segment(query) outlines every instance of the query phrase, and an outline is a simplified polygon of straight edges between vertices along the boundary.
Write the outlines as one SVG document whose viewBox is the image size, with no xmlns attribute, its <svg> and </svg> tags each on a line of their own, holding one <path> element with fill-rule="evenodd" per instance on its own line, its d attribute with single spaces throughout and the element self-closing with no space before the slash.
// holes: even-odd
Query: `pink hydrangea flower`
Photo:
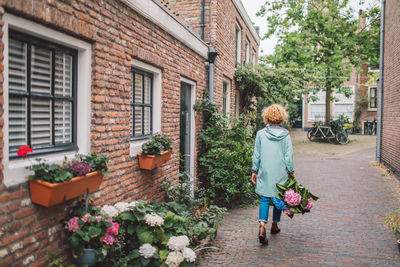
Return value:
<svg viewBox="0 0 400 267">
<path fill-rule="evenodd" d="M 80 228 L 78 224 L 79 219 L 78 217 L 74 217 L 70 219 L 67 223 L 65 227 L 67 229 L 70 231 L 74 232 Z"/>
<path fill-rule="evenodd" d="M 81 219 L 82 221 L 86 223 L 88 220 L 90 216 L 90 215 L 91 214 L 87 213 L 83 215 Z"/>
<path fill-rule="evenodd" d="M 115 242 L 117 242 L 114 238 L 113 236 L 108 233 L 106 233 L 103 238 L 103 242 L 106 244 L 111 245 Z"/>
<path fill-rule="evenodd" d="M 299 205 L 300 204 L 302 199 L 300 194 L 297 193 L 292 189 L 285 192 L 285 203 L 286 203 L 290 206 L 294 207 Z"/>
<path fill-rule="evenodd" d="M 114 227 L 108 227 L 107 230 L 108 233 L 111 233 L 115 235 L 118 235 L 119 225 L 117 222 L 112 222 L 113 226 Z"/>
<path fill-rule="evenodd" d="M 97 222 L 100 222 L 102 220 L 102 216 L 98 215 L 97 217 L 96 215 Z"/>
<path fill-rule="evenodd" d="M 313 206 L 313 199 L 312 198 L 308 198 L 308 202 L 307 205 L 302 209 L 306 210 L 310 210 Z"/>
<path fill-rule="evenodd" d="M 294 213 L 288 209 L 285 209 L 284 212 L 286 214 L 289 216 L 293 215 Z"/>
</svg>

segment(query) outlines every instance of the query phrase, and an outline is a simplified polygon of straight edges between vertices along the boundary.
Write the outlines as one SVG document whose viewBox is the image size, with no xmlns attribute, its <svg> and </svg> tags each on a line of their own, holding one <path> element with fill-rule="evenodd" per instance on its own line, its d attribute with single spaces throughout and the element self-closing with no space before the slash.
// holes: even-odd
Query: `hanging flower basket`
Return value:
<svg viewBox="0 0 400 267">
<path fill-rule="evenodd" d="M 161 153 L 160 156 L 150 155 L 146 155 L 144 158 L 141 153 L 139 153 L 137 154 L 139 159 L 139 165 L 141 169 L 150 170 L 152 170 L 162 165 L 170 160 L 172 153 L 173 152 L 168 150 Z"/>
<path fill-rule="evenodd" d="M 31 199 L 34 203 L 47 207 L 53 206 L 63 202 L 83 195 L 87 190 L 88 193 L 93 192 L 99 189 L 101 183 L 104 175 L 96 171 L 89 173 L 84 176 L 75 177 L 70 180 L 64 182 L 56 183 L 50 183 L 40 180 L 29 180 L 29 184 Z"/>
</svg>

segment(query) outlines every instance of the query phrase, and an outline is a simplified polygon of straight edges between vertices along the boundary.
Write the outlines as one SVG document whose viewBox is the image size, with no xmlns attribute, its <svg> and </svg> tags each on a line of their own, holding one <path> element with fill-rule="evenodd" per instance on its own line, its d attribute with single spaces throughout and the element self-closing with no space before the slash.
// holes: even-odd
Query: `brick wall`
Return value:
<svg viewBox="0 0 400 267">
<path fill-rule="evenodd" d="M 368 65 L 364 64 L 362 66 L 362 73 L 359 74 L 359 83 L 358 94 L 364 96 L 368 97 L 368 101 L 369 99 L 369 87 L 374 86 L 378 87 L 378 86 L 377 82 L 373 82 L 369 81 L 369 77 L 367 75 L 369 69 Z M 366 121 L 372 121 L 377 118 L 377 109 L 370 109 L 368 104 L 367 106 L 361 109 L 361 112 L 358 126 L 363 130 L 363 122 Z"/>
<path fill-rule="evenodd" d="M 0 0 L 0 16 L 5 12 L 24 17 L 62 32 L 92 43 L 91 132 L 91 151 L 108 155 L 111 159 L 109 166 L 109 173 L 104 179 L 100 191 L 94 195 L 98 203 L 113 203 L 123 200 L 127 201 L 139 199 L 150 200 L 164 198 L 159 183 L 165 179 L 176 179 L 179 167 L 178 155 L 174 154 L 168 163 L 151 172 L 139 170 L 137 158 L 130 156 L 131 64 L 132 60 L 139 60 L 160 68 L 162 72 L 162 131 L 174 140 L 173 151 L 179 151 L 179 93 L 181 77 L 185 77 L 197 83 L 197 97 L 199 97 L 202 89 L 206 86 L 207 76 L 203 58 L 154 24 L 117 0 L 76 0 L 20 1 L 14 0 L 4 1 Z M 70 201 L 50 208 L 45 208 L 31 203 L 26 182 L 8 189 L 0 182 L 0 266 L 21 266 L 25 265 L 40 266 L 52 252 L 67 253 L 68 249 L 63 228 L 68 209 L 72 206 L 74 201 Z M 0 62 L 0 115 L 3 116 L 3 75 L 4 65 Z M 0 117 L 0 148 L 3 148 L 3 134 L 4 118 Z M 201 126 L 201 118 L 196 118 L 196 138 Z M 3 60 L 4 39 L 0 44 L 0 61 Z M 0 25 L 4 25 L 4 20 L 0 17 Z M 4 156 L 0 152 L 0 160 Z M 0 171 L 4 168 L 0 163 Z M 0 172 L 0 180 L 4 178 Z"/>
<path fill-rule="evenodd" d="M 234 81 L 236 46 L 235 40 L 236 28 L 236 23 L 238 23 L 242 29 L 241 40 L 241 57 L 240 62 L 244 63 L 245 57 L 245 40 L 248 39 L 250 43 L 250 62 L 253 49 L 256 51 L 256 62 L 258 59 L 258 54 L 259 46 L 250 31 L 245 22 L 236 8 L 232 0 L 205 0 L 205 21 L 204 38 L 205 42 L 211 44 L 215 51 L 221 54 L 216 58 L 215 67 L 214 94 L 215 103 L 222 106 L 223 82 L 224 78 L 231 81 L 230 108 L 231 113 L 234 113 L 235 90 L 237 87 Z M 197 32 L 200 36 L 201 12 L 201 0 L 187 0 L 183 1 L 172 0 L 168 1 L 178 10 L 179 14 L 185 18 Z"/>
<path fill-rule="evenodd" d="M 400 177 L 400 90 L 400 34 L 400 6 L 397 0 L 386 0 L 385 17 L 384 53 L 383 87 L 382 134 L 382 141 L 381 154 L 383 163 L 393 170 L 398 177 Z"/>
</svg>

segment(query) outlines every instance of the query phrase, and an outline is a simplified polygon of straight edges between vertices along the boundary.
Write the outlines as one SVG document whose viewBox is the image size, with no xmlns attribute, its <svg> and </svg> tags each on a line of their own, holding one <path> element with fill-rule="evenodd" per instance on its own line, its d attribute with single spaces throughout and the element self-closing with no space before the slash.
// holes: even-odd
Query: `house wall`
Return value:
<svg viewBox="0 0 400 267">
<path fill-rule="evenodd" d="M 362 66 L 362 73 L 359 74 L 359 78 L 358 97 L 361 95 L 368 98 L 368 102 L 369 100 L 369 87 L 377 87 L 378 89 L 378 85 L 376 81 L 375 82 L 371 82 L 369 81 L 369 77 L 367 76 L 369 69 L 368 65 L 364 64 Z M 363 134 L 364 130 L 364 122 L 367 121 L 372 121 L 377 118 L 377 109 L 375 108 L 370 108 L 368 103 L 367 105 L 362 107 L 358 126 L 362 131 Z M 377 95 L 379 93 L 378 92 L 379 88 L 377 91 Z"/>
<path fill-rule="evenodd" d="M 227 80 L 231 81 L 230 104 L 230 110 L 231 114 L 235 114 L 235 93 L 238 88 L 234 81 L 234 77 L 236 62 L 235 56 L 236 52 L 235 33 L 236 35 L 236 24 L 240 25 L 242 30 L 241 35 L 241 57 L 240 61 L 242 64 L 245 60 L 245 43 L 246 37 L 250 44 L 250 62 L 252 57 L 252 51 L 256 50 L 256 63 L 258 60 L 260 37 L 252 35 L 252 30 L 246 22 L 246 18 L 247 14 L 243 16 L 237 6 L 239 1 L 235 0 L 205 0 L 205 17 L 204 40 L 212 46 L 214 50 L 220 53 L 215 62 L 214 99 L 216 104 L 220 105 L 222 110 L 223 95 L 223 81 Z M 200 28 L 201 22 L 201 0 L 187 0 L 183 1 L 171 0 L 170 3 L 177 9 L 179 14 L 184 17 L 186 21 L 190 22 L 192 28 L 196 30 L 199 35 L 201 34 Z"/>
<path fill-rule="evenodd" d="M 176 179 L 179 169 L 178 153 L 174 153 L 170 162 L 153 171 L 143 171 L 139 169 L 137 156 L 132 151 L 132 144 L 130 140 L 131 88 L 131 64 L 146 64 L 161 71 L 162 102 L 157 104 L 161 106 L 161 130 L 174 141 L 173 150 L 179 152 L 179 138 L 180 82 L 183 77 L 196 83 L 196 99 L 206 86 L 207 76 L 204 57 L 153 22 L 119 0 L 36 1 L 0 0 L 0 26 L 6 25 L 5 14 L 12 14 L 17 17 L 23 17 L 32 22 L 80 40 L 88 44 L 91 49 L 92 64 L 88 74 L 91 79 L 89 105 L 90 107 L 90 131 L 89 140 L 91 152 L 104 153 L 112 159 L 109 163 L 109 174 L 105 176 L 100 190 L 92 195 L 97 203 L 102 204 L 141 199 L 148 200 L 157 200 L 164 199 L 160 184 L 165 179 Z M 6 167 L 3 153 L 5 149 L 3 138 L 4 134 L 5 110 L 4 100 L 8 98 L 4 93 L 4 47 L 6 34 L 2 28 L 0 48 L 0 123 L 0 158 L 2 162 L 0 166 L 0 266 L 41 266 L 52 252 L 69 253 L 63 226 L 69 209 L 76 201 L 69 201 L 53 207 L 47 208 L 31 203 L 27 181 L 7 188 L 4 181 L 14 177 L 4 177 Z M 201 127 L 201 118 L 196 116 L 196 139 Z"/>
<path fill-rule="evenodd" d="M 384 52 L 383 86 L 382 127 L 382 137 L 381 156 L 382 162 L 394 172 L 398 178 L 400 175 L 400 98 L 400 94 L 399 92 L 400 84 L 400 6 L 397 0 L 386 0 L 385 17 Z"/>
</svg>

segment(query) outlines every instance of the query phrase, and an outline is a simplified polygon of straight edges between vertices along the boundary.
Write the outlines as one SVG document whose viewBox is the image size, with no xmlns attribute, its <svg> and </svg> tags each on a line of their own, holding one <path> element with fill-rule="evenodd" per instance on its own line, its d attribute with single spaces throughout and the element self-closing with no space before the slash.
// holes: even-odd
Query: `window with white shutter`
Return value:
<svg viewBox="0 0 400 267">
<path fill-rule="evenodd" d="M 11 30 L 9 34 L 9 110 L 9 144 L 10 158 L 15 158 L 19 146 L 29 144 L 33 149 L 35 154 L 39 154 L 76 149 L 76 128 L 74 124 L 76 120 L 75 116 L 76 104 L 76 77 L 77 51 L 63 46 Z"/>
<path fill-rule="evenodd" d="M 153 127 L 152 123 L 153 111 L 153 105 L 152 100 L 153 96 L 153 74 L 133 69 L 132 72 L 132 104 L 131 102 L 132 109 L 131 132 L 131 139 L 140 139 L 148 137 L 152 134 Z"/>
</svg>

